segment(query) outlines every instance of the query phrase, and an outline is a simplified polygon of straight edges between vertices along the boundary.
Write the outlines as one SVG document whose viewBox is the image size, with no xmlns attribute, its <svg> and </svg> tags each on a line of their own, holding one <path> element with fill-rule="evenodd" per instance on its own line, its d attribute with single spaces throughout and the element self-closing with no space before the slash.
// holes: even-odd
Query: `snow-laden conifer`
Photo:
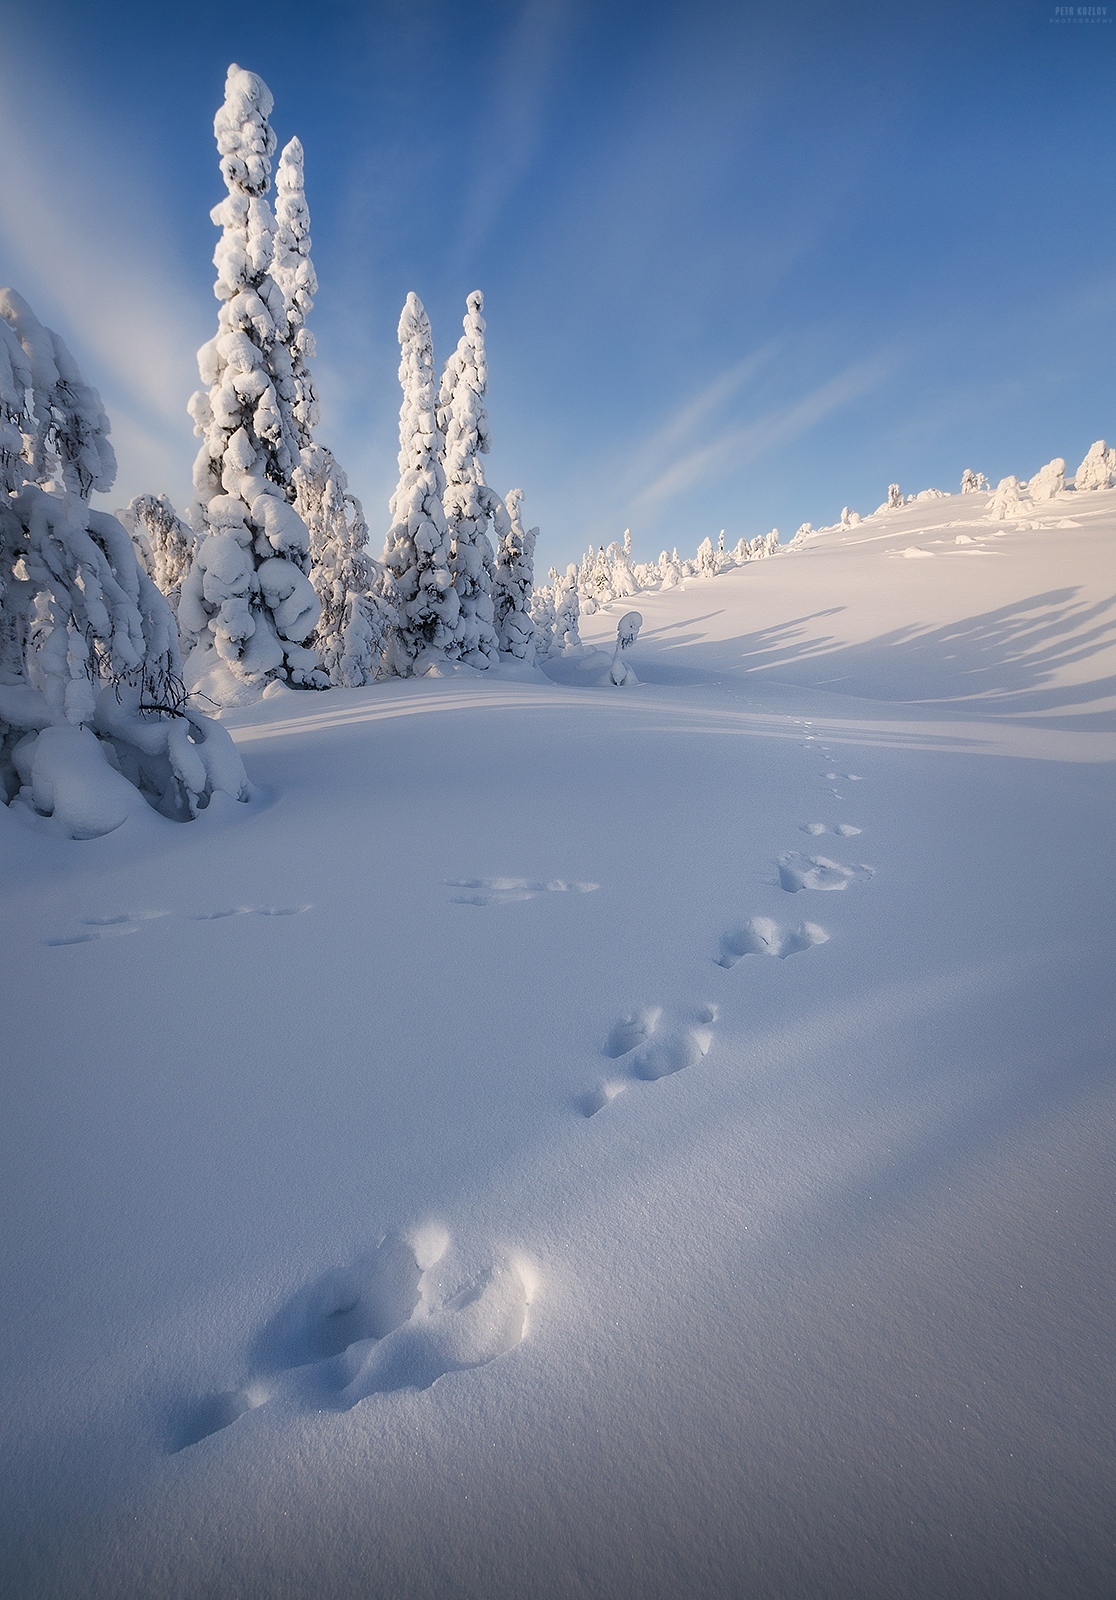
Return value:
<svg viewBox="0 0 1116 1600">
<path fill-rule="evenodd" d="M 442 375 L 437 416 L 445 438 L 445 512 L 451 540 L 451 570 L 461 609 L 462 659 L 472 666 L 484 668 L 497 662 L 499 645 L 494 622 L 493 583 L 494 556 L 487 530 L 493 524 L 498 544 L 505 536 L 508 515 L 499 496 L 486 485 L 480 457 L 490 449 L 490 435 L 484 399 L 488 380 L 482 293 L 474 291 L 468 295 L 462 336 Z"/>
<path fill-rule="evenodd" d="M 0 561 L 0 799 L 15 795 L 75 838 L 110 832 L 144 804 L 136 789 L 168 816 L 192 817 L 217 790 L 244 797 L 248 782 L 228 733 L 185 706 L 177 634 L 170 607 L 141 565 L 132 539 L 118 519 L 88 506 L 89 492 L 110 489 L 115 471 L 105 415 L 96 391 L 85 385 L 64 341 L 40 323 L 25 301 L 12 290 L 0 290 Z"/>
<path fill-rule="evenodd" d="M 1010 520 L 1020 515 L 1025 508 L 1024 493 L 1017 477 L 1012 474 L 1000 480 L 989 505 L 987 515 L 992 520 Z"/>
<path fill-rule="evenodd" d="M 210 214 L 222 233 L 213 258 L 218 274 L 214 292 L 221 303 L 217 336 L 199 351 L 199 371 L 209 390 L 194 394 L 190 407 L 202 444 L 195 466 L 196 505 L 191 521 L 204 536 L 182 591 L 179 614 L 185 632 L 197 638 L 187 663 L 187 680 L 220 701 L 250 700 L 271 677 L 297 683 L 313 682 L 317 658 L 305 645 L 318 623 L 319 603 L 308 577 L 310 536 L 292 504 L 300 441 L 287 346 L 289 327 L 283 292 L 272 276 L 275 224 L 266 195 L 276 139 L 268 121 L 273 98 L 261 78 L 234 65 L 228 71 L 225 99 L 214 124 L 228 196 Z"/>
<path fill-rule="evenodd" d="M 970 468 L 966 468 L 963 472 L 960 485 L 960 493 L 968 493 L 987 492 L 989 485 L 984 474 L 976 472 Z"/>
<path fill-rule="evenodd" d="M 367 549 L 368 529 L 360 502 L 349 490 L 346 476 L 329 449 L 314 443 L 302 449 L 300 464 L 295 472 L 296 506 L 306 522 L 310 535 L 311 577 L 322 609 L 315 639 L 322 670 L 331 687 L 359 687 L 381 677 L 396 622 L 389 576 Z"/>
<path fill-rule="evenodd" d="M 401 349 L 399 376 L 403 391 L 399 428 L 399 482 L 390 506 L 392 519 L 383 559 L 394 584 L 398 624 L 392 647 L 392 667 L 401 675 L 437 670 L 439 664 L 462 657 L 464 634 L 460 602 L 450 567 L 450 538 L 443 503 L 446 484 L 442 463 L 443 438 L 437 418 L 433 350 L 429 320 L 421 301 L 411 292 L 401 315 L 398 332 Z"/>
<path fill-rule="evenodd" d="M 1103 439 L 1095 442 L 1090 448 L 1075 475 L 1074 482 L 1076 489 L 1081 490 L 1103 489 L 1116 485 L 1116 449 L 1109 449 Z"/>
<path fill-rule="evenodd" d="M 609 560 L 611 592 L 614 597 L 619 598 L 629 597 L 639 592 L 640 586 L 635 570 L 631 562 L 631 537 L 630 530 L 625 530 L 623 543 L 614 542 L 609 545 L 606 553 Z"/>
<path fill-rule="evenodd" d="M 276 173 L 275 240 L 272 274 L 283 295 L 287 322 L 286 335 L 278 340 L 271 359 L 279 388 L 289 386 L 291 414 L 301 449 L 313 443 L 313 430 L 319 421 L 319 406 L 309 363 L 315 353 L 314 336 L 306 325 L 317 291 L 317 279 L 311 259 L 310 216 L 305 196 L 303 147 L 296 137 L 283 148 Z M 289 362 L 289 372 L 279 369 L 284 354 Z"/>
<path fill-rule="evenodd" d="M 1040 469 L 1030 480 L 1027 486 L 1028 494 L 1033 503 L 1053 499 L 1065 489 L 1065 459 L 1055 458 Z"/>
<path fill-rule="evenodd" d="M 717 569 L 716 553 L 711 539 L 707 536 L 698 547 L 695 564 L 698 576 L 705 577 L 715 576 Z"/>
<path fill-rule="evenodd" d="M 570 563 L 564 576 L 559 578 L 556 584 L 554 638 L 551 654 L 580 655 L 584 649 L 579 632 L 580 608 L 577 565 Z"/>
<path fill-rule="evenodd" d="M 659 570 L 660 588 L 664 590 L 682 586 L 683 580 L 683 571 L 675 549 L 672 555 L 665 550 L 661 552 L 658 565 Z"/>
<path fill-rule="evenodd" d="M 554 647 L 556 617 L 555 612 L 554 583 L 534 589 L 531 599 L 530 614 L 534 630 L 533 645 L 536 660 L 541 661 L 548 659 Z M 552 578 L 558 579 L 556 572 Z"/>
<path fill-rule="evenodd" d="M 506 496 L 507 528 L 500 541 L 494 573 L 494 618 L 500 650 L 522 660 L 532 660 L 534 653 L 535 624 L 532 617 L 533 561 L 538 528 L 524 529 L 522 522 L 523 489 L 513 488 Z"/>
<path fill-rule="evenodd" d="M 180 518 L 166 495 L 143 494 L 134 498 L 119 519 L 130 532 L 145 570 L 166 597 L 176 617 L 183 582 L 191 564 L 196 544 L 194 531 Z"/>
</svg>

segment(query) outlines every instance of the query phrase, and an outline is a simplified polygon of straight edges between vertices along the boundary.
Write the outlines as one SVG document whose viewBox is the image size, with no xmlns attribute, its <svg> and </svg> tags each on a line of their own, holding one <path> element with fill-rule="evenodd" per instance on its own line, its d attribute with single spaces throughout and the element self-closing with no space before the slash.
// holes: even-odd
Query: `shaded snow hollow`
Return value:
<svg viewBox="0 0 1116 1600">
<path fill-rule="evenodd" d="M 5 978 L 3 1566 L 6 1592 L 23 1596 L 897 1596 L 1101 1596 L 1116 1592 L 1111 1526 L 1114 1432 L 1111 943 L 1113 757 L 1116 753 L 1116 491 L 1063 495 L 1013 522 L 984 521 L 984 494 L 921 502 L 809 540 L 800 551 L 640 600 L 635 687 L 616 690 L 493 675 L 276 697 L 226 716 L 257 792 L 182 826 L 138 814 L 109 836 L 78 844 L 0 808 Z M 585 622 L 585 638 L 606 647 L 625 602 Z"/>
</svg>

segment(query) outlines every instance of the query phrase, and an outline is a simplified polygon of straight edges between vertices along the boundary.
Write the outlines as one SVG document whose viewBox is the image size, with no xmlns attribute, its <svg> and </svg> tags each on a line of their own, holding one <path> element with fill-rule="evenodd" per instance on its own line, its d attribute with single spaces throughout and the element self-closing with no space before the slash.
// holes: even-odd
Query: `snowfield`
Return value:
<svg viewBox="0 0 1116 1600">
<path fill-rule="evenodd" d="M 1066 492 L 993 523 L 985 493 L 918 501 L 726 574 L 616 603 L 581 624 L 603 655 L 525 668 L 269 697 L 224 715 L 255 789 L 247 805 L 219 793 L 195 823 L 135 814 L 107 836 L 76 843 L 22 806 L 0 807 L 4 961 L 2 1587 L 11 1596 L 314 1597 L 1098 1597 L 1114 1594 L 1113 806 L 1116 747 L 1116 490 Z M 599 686 L 622 613 L 642 612 L 633 686 Z"/>
</svg>

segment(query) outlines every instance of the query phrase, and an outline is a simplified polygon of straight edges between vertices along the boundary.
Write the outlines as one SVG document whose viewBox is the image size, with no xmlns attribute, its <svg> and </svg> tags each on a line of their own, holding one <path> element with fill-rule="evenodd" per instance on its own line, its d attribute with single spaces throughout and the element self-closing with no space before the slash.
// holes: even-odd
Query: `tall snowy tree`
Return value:
<svg viewBox="0 0 1116 1600">
<path fill-rule="evenodd" d="M 286 335 L 278 340 L 271 359 L 276 370 L 281 389 L 289 380 L 291 412 L 300 447 L 310 445 L 319 419 L 318 399 L 308 363 L 315 354 L 314 338 L 306 324 L 318 287 L 311 256 L 310 217 L 305 195 L 303 146 L 296 137 L 283 148 L 276 173 L 275 240 L 272 274 L 282 293 L 287 324 Z M 283 360 L 284 352 L 290 363 L 289 377 Z"/>
<path fill-rule="evenodd" d="M 480 457 L 491 448 L 485 401 L 488 376 L 484 339 L 483 296 L 478 290 L 469 294 L 461 338 L 442 375 L 437 416 L 445 438 L 445 511 L 451 539 L 451 569 L 461 608 L 463 661 L 482 669 L 497 662 L 499 643 L 494 623 L 493 583 L 494 557 L 486 529 L 492 524 L 499 544 L 507 529 L 507 513 L 499 496 L 486 485 Z"/>
<path fill-rule="evenodd" d="M 419 298 L 411 292 L 401 315 L 398 332 L 401 349 L 399 376 L 403 391 L 399 428 L 399 483 L 390 503 L 391 523 L 383 560 L 394 582 L 398 623 L 391 651 L 392 666 L 400 675 L 421 674 L 462 656 L 464 633 L 460 601 L 450 566 L 450 536 L 442 501 L 446 486 L 442 462 L 443 438 L 437 418 L 433 350 L 429 320 Z"/>
<path fill-rule="evenodd" d="M 500 542 L 494 574 L 494 620 L 501 651 L 522 660 L 533 659 L 535 625 L 532 618 L 533 560 L 538 528 L 523 530 L 521 510 L 524 496 L 521 488 L 513 488 L 507 495 L 506 504 L 508 523 Z"/>
<path fill-rule="evenodd" d="M 224 702 L 251 699 L 273 677 L 297 684 L 313 683 L 317 657 L 305 645 L 318 623 L 319 603 L 308 577 L 310 535 L 292 504 L 300 440 L 288 351 L 289 327 L 283 292 L 271 274 L 276 228 L 267 197 L 275 137 L 268 120 L 273 98 L 261 78 L 234 65 L 229 68 L 225 100 L 214 123 L 227 197 L 210 215 L 222 232 L 213 260 L 218 272 L 214 293 L 221 302 L 217 335 L 199 351 L 199 371 L 209 390 L 196 392 L 189 405 L 202 443 L 193 473 L 197 500 L 191 519 L 203 539 L 182 591 L 179 614 L 184 633 L 195 640 L 186 668 L 188 682 Z"/>
<path fill-rule="evenodd" d="M 98 393 L 85 384 L 63 340 L 39 322 L 22 297 L 6 288 L 0 297 L 0 799 L 19 798 L 79 839 L 111 831 L 143 804 L 135 790 L 170 817 L 192 817 L 218 790 L 245 798 L 248 780 L 227 732 L 185 705 L 177 633 L 169 606 L 141 565 L 131 537 L 116 517 L 90 509 L 88 495 L 111 488 L 116 469 Z"/>
</svg>

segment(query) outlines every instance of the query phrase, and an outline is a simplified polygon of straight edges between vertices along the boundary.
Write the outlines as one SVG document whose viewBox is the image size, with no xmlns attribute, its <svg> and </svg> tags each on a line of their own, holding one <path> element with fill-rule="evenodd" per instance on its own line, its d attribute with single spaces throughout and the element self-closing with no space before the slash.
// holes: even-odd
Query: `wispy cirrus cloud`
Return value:
<svg viewBox="0 0 1116 1600">
<path fill-rule="evenodd" d="M 0 57 L 0 145 L 5 151 L 4 183 L 0 188 L 0 280 L 11 281 L 73 347 L 87 379 L 101 390 L 114 423 L 114 440 L 121 465 L 120 491 L 131 493 L 135 486 L 184 488 L 189 479 L 192 433 L 183 407 L 195 382 L 198 315 L 183 315 L 198 299 L 195 286 L 180 281 L 171 250 L 159 246 L 168 236 L 163 197 L 154 191 L 147 175 L 98 132 L 96 109 L 75 103 L 72 87 L 55 78 L 44 51 L 18 48 Z"/>
</svg>

